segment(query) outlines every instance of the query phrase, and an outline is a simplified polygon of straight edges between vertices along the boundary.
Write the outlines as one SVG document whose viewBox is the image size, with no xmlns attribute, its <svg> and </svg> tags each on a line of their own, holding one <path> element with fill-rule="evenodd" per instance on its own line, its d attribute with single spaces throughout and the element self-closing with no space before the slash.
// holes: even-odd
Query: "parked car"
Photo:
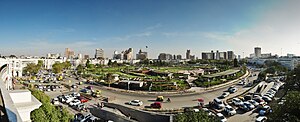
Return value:
<svg viewBox="0 0 300 122">
<path fill-rule="evenodd" d="M 229 115 L 231 116 L 236 114 L 236 110 L 230 106 L 229 105 L 225 106 L 225 107 L 224 111 Z"/>
<path fill-rule="evenodd" d="M 243 81 L 241 81 L 237 84 L 240 85 L 244 85 L 246 83 Z"/>
<path fill-rule="evenodd" d="M 224 108 L 226 106 L 222 103 L 224 102 L 220 100 L 221 99 L 215 98 L 213 101 L 215 105 L 218 109 Z"/>
<path fill-rule="evenodd" d="M 130 105 L 139 106 L 143 105 L 143 102 L 140 100 L 133 100 L 129 102 Z"/>
<path fill-rule="evenodd" d="M 74 109 L 78 111 L 80 111 L 86 109 L 86 106 L 83 104 L 79 104 L 75 106 L 74 105 Z"/>
<path fill-rule="evenodd" d="M 267 118 L 266 116 L 259 116 L 256 120 L 256 122 L 266 122 Z"/>
<path fill-rule="evenodd" d="M 203 108 L 202 107 L 203 111 L 207 112 L 209 116 L 215 115 L 207 108 Z"/>
<path fill-rule="evenodd" d="M 235 106 L 238 106 L 243 105 L 243 102 L 238 98 L 233 98 L 232 101 Z"/>
<path fill-rule="evenodd" d="M 151 104 L 150 107 L 153 108 L 158 108 L 158 109 L 162 108 L 162 104 L 159 102 L 155 102 Z"/>
<path fill-rule="evenodd" d="M 267 102 L 271 102 L 273 100 L 267 96 L 263 96 L 262 99 Z"/>
<path fill-rule="evenodd" d="M 71 106 L 75 106 L 81 103 L 81 101 L 77 99 L 72 101 L 68 104 Z"/>
<path fill-rule="evenodd" d="M 222 122 L 226 122 L 227 120 L 223 114 L 221 113 L 217 113 L 217 117 L 219 117 L 221 121 Z"/>
<path fill-rule="evenodd" d="M 53 98 L 52 101 L 53 104 L 55 105 L 59 105 L 59 99 L 57 98 Z"/>
<path fill-rule="evenodd" d="M 89 102 L 87 101 L 89 100 L 83 97 L 79 97 L 78 99 L 79 99 L 81 103 Z"/>
<path fill-rule="evenodd" d="M 258 106 L 260 104 L 254 100 L 248 100 L 248 102 L 255 106 Z"/>
<path fill-rule="evenodd" d="M 260 109 L 259 114 L 261 116 L 265 116 L 266 114 L 270 113 L 271 109 L 271 107 L 267 105 L 266 106 L 262 106 L 264 107 Z"/>
<path fill-rule="evenodd" d="M 74 100 L 74 98 L 69 96 L 65 96 L 66 100 L 65 102 L 68 104 L 72 101 Z"/>
<path fill-rule="evenodd" d="M 251 110 L 255 108 L 255 106 L 249 102 L 244 102 L 244 106 L 245 104 L 249 110 Z"/>
</svg>

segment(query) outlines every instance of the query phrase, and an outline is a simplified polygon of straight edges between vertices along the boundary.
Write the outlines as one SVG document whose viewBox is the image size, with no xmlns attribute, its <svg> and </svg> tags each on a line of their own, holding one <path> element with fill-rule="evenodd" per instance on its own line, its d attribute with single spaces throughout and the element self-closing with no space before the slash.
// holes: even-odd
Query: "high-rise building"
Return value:
<svg viewBox="0 0 300 122">
<path fill-rule="evenodd" d="M 142 52 L 141 48 L 138 53 L 137 55 L 136 53 L 136 59 L 139 60 L 143 60 L 147 59 L 147 52 Z"/>
<path fill-rule="evenodd" d="M 190 55 L 191 51 L 189 50 L 187 50 L 186 55 L 186 59 L 190 59 L 191 53 Z"/>
<path fill-rule="evenodd" d="M 227 52 L 219 52 L 219 59 L 223 60 L 227 59 Z"/>
<path fill-rule="evenodd" d="M 66 48 L 65 51 L 65 57 L 68 59 L 74 58 L 75 56 L 75 55 L 74 51 L 73 51 L 68 48 Z"/>
<path fill-rule="evenodd" d="M 172 55 L 171 54 L 161 53 L 160 53 L 158 57 L 159 60 L 172 60 Z"/>
<path fill-rule="evenodd" d="M 82 55 L 83 54 L 78 54 L 78 59 L 82 60 L 81 59 L 83 58 Z"/>
<path fill-rule="evenodd" d="M 232 60 L 236 57 L 235 56 L 233 51 L 227 51 L 227 58 L 228 60 Z"/>
<path fill-rule="evenodd" d="M 182 56 L 180 55 L 178 55 L 176 56 L 177 60 L 182 60 Z"/>
<path fill-rule="evenodd" d="M 104 59 L 104 50 L 99 48 L 95 50 L 95 58 L 98 59 Z"/>
<path fill-rule="evenodd" d="M 177 59 L 176 55 L 173 55 L 173 60 L 176 60 Z"/>
<path fill-rule="evenodd" d="M 84 55 L 84 59 L 89 59 L 89 55 Z"/>
<path fill-rule="evenodd" d="M 216 55 L 215 59 L 218 60 L 220 59 L 220 53 L 217 49 L 215 56 Z"/>
<path fill-rule="evenodd" d="M 123 54 L 124 52 L 124 57 L 123 55 L 124 60 L 132 60 L 133 58 L 133 48 L 129 48 L 129 49 L 124 51 Z"/>
<path fill-rule="evenodd" d="M 254 49 L 254 53 L 256 58 L 260 58 L 261 56 L 261 48 L 259 47 L 255 47 Z"/>
</svg>

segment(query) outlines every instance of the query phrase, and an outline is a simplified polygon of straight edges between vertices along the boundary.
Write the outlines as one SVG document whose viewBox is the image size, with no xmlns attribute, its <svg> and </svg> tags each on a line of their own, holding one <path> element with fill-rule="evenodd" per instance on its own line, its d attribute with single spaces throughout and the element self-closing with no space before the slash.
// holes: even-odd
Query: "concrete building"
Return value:
<svg viewBox="0 0 300 122">
<path fill-rule="evenodd" d="M 235 56 L 233 51 L 227 51 L 227 58 L 228 60 L 232 60 L 236 57 Z"/>
<path fill-rule="evenodd" d="M 95 50 L 95 58 L 98 59 L 104 59 L 104 50 L 100 48 L 99 48 Z"/>
<path fill-rule="evenodd" d="M 227 59 L 227 52 L 219 52 L 219 58 L 220 60 L 224 60 Z"/>
<path fill-rule="evenodd" d="M 141 48 L 138 53 L 136 55 L 136 59 L 139 60 L 144 60 L 148 58 L 147 52 L 142 52 Z"/>
<path fill-rule="evenodd" d="M 190 58 L 191 54 L 191 52 L 192 51 L 188 50 L 186 52 L 186 59 L 190 59 L 191 57 Z"/>
<path fill-rule="evenodd" d="M 123 56 L 124 60 L 133 60 L 133 48 L 129 48 L 128 50 L 125 50 L 123 54 L 125 54 Z"/>
<path fill-rule="evenodd" d="M 84 59 L 86 60 L 90 58 L 89 55 L 84 55 Z"/>
<path fill-rule="evenodd" d="M 256 58 L 260 58 L 261 56 L 261 48 L 259 47 L 255 47 L 254 49 L 254 53 Z"/>
<path fill-rule="evenodd" d="M 65 56 L 67 59 L 71 59 L 75 58 L 75 52 L 71 50 L 68 48 L 66 48 L 65 51 Z"/>
<path fill-rule="evenodd" d="M 216 55 L 215 59 L 218 60 L 220 60 L 220 53 L 217 49 L 215 56 Z"/>
<path fill-rule="evenodd" d="M 13 62 L 9 59 L 0 59 L 0 85 L 1 97 L 3 101 L 3 105 L 5 106 L 6 112 L 1 114 L 2 118 L 3 114 L 7 116 L 7 120 L 10 122 L 30 122 L 30 113 L 34 110 L 38 108 L 43 104 L 39 101 L 33 96 L 32 96 L 30 91 L 28 90 L 13 90 L 13 85 L 12 81 L 13 73 Z"/>
<path fill-rule="evenodd" d="M 56 59 L 60 57 L 60 54 L 56 53 L 48 53 L 46 58 L 51 59 Z"/>
<path fill-rule="evenodd" d="M 160 53 L 158 57 L 159 60 L 172 60 L 172 55 L 171 54 L 161 53 Z"/>
<path fill-rule="evenodd" d="M 215 59 L 215 52 L 214 54 L 213 50 L 210 52 L 202 52 L 202 59 L 207 59 L 205 60 L 210 59 Z"/>
<path fill-rule="evenodd" d="M 177 55 L 176 58 L 178 60 L 182 60 L 182 56 L 181 55 Z"/>
</svg>

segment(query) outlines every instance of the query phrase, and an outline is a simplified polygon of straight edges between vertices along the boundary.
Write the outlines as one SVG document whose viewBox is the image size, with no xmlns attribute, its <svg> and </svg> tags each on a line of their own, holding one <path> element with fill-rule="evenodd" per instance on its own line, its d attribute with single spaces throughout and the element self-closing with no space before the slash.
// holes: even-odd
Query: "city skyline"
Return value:
<svg viewBox="0 0 300 122">
<path fill-rule="evenodd" d="M 179 1 L 160 1 L 159 3 L 152 1 L 91 1 L 87 2 L 77 1 L 0 1 L 0 13 L 1 17 L 0 22 L 0 55 L 7 55 L 13 54 L 18 55 L 33 55 L 44 56 L 48 53 L 63 53 L 66 47 L 72 49 L 75 53 L 88 54 L 93 57 L 96 48 L 101 48 L 106 51 L 104 55 L 108 58 L 112 57 L 114 50 L 121 51 L 132 47 L 134 55 L 141 49 L 148 52 L 149 58 L 156 58 L 161 53 L 170 53 L 185 56 L 186 49 L 190 49 L 192 54 L 200 58 L 201 53 L 206 51 L 215 50 L 234 51 L 236 55 L 247 56 L 253 52 L 253 47 L 261 47 L 263 52 L 269 52 L 273 54 L 284 55 L 291 53 L 298 55 L 300 54 L 300 50 L 298 49 L 300 36 L 298 34 L 300 27 L 297 23 L 300 19 L 300 16 L 296 13 L 300 10 L 297 6 L 300 2 L 291 0 L 287 1 L 238 1 L 234 0 L 228 1 L 191 1 L 187 2 Z"/>
</svg>

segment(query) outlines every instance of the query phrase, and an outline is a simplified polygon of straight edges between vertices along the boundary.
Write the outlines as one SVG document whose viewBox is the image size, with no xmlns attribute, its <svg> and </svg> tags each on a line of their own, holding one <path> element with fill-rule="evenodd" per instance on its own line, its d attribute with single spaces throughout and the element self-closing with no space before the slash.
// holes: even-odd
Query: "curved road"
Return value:
<svg viewBox="0 0 300 122">
<path fill-rule="evenodd" d="M 163 109 L 176 109 L 184 107 L 188 107 L 197 106 L 198 102 L 197 99 L 202 97 L 205 101 L 205 105 L 206 104 L 210 101 L 219 96 L 225 91 L 229 88 L 227 87 L 223 88 L 222 88 L 211 91 L 201 93 L 185 94 L 173 96 L 170 96 L 171 101 L 170 103 L 164 102 L 163 103 Z M 118 91 L 110 90 L 107 89 L 102 86 L 93 85 L 95 89 L 99 89 L 102 90 L 102 95 L 106 97 L 113 98 L 111 102 L 123 105 L 125 105 L 126 102 L 137 99 L 143 101 L 143 106 L 136 107 L 134 106 L 130 106 L 137 109 L 142 108 L 146 106 L 148 106 L 155 101 L 156 97 L 152 95 L 135 94 Z M 227 98 L 234 96 L 243 92 L 250 88 L 251 87 L 245 87 L 237 85 L 235 85 L 238 89 L 237 93 L 230 94 Z M 250 77 L 248 78 L 250 82 L 257 79 L 258 73 L 260 72 L 254 72 L 251 74 L 256 74 L 256 76 Z M 79 87 L 84 87 L 89 85 L 87 84 L 83 85 Z M 77 82 L 79 81 L 72 78 L 70 79 Z M 168 99 L 167 95 L 164 95 L 165 99 Z M 129 106 L 131 105 L 126 105 Z"/>
</svg>

